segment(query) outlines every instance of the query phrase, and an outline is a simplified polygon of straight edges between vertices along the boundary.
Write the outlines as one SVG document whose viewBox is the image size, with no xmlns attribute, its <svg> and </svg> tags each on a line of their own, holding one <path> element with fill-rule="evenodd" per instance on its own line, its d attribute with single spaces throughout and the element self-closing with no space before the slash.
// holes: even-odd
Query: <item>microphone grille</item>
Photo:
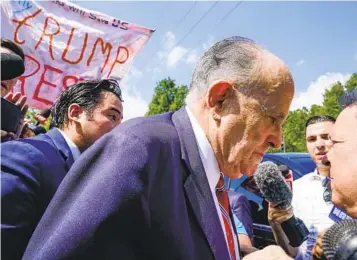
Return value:
<svg viewBox="0 0 357 260">
<path fill-rule="evenodd" d="M 356 234 L 357 228 L 357 220 L 352 219 L 348 219 L 339 222 L 330 227 L 326 232 L 323 237 L 323 242 L 322 240 L 323 248 L 323 252 L 327 259 L 334 259 L 335 255 L 341 245 L 342 246 L 346 241 L 343 240 L 347 240 L 354 234 Z"/>
<path fill-rule="evenodd" d="M 292 199 L 292 193 L 288 185 L 285 181 L 277 165 L 271 162 L 267 161 L 259 164 L 256 174 L 255 173 L 254 178 L 258 187 L 265 198 L 268 201 L 278 205 L 279 208 L 286 208 L 290 207 Z"/>
</svg>

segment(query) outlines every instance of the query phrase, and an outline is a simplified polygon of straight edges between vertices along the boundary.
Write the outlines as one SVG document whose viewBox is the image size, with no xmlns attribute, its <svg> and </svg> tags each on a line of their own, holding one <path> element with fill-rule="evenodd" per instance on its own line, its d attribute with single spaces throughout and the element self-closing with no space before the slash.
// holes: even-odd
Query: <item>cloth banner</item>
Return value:
<svg viewBox="0 0 357 260">
<path fill-rule="evenodd" d="M 38 109 L 50 107 L 65 88 L 75 83 L 83 80 L 112 78 L 120 81 L 128 71 L 136 56 L 148 41 L 154 30 L 137 25 L 93 11 L 84 9 L 73 3 L 66 1 L 1 1 L 1 37 L 11 39 L 22 47 L 25 53 L 25 72 L 19 79 L 14 91 L 18 91 L 27 96 L 29 106 Z"/>
</svg>

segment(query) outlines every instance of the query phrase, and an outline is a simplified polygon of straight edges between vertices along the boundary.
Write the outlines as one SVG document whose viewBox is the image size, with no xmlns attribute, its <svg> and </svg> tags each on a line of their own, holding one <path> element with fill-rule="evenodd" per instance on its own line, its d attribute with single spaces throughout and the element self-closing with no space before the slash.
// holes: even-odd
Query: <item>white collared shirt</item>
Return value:
<svg viewBox="0 0 357 260">
<path fill-rule="evenodd" d="M 81 154 L 80 150 L 78 148 L 74 143 L 61 129 L 57 128 L 56 128 L 62 135 L 64 138 L 71 151 L 74 161 L 76 161 L 79 157 Z"/>
<path fill-rule="evenodd" d="M 228 247 L 227 239 L 224 222 L 222 216 L 218 200 L 216 194 L 216 186 L 219 180 L 220 176 L 220 170 L 215 156 L 212 148 L 204 132 L 191 112 L 186 105 L 186 110 L 188 114 L 193 130 L 196 140 L 198 147 L 201 160 L 207 177 L 211 192 L 216 208 L 217 213 L 220 220 L 221 226 L 225 236 L 224 235 Z M 238 247 L 237 238 L 233 229 L 232 228 L 232 233 L 235 239 L 234 239 L 236 258 L 238 260 L 240 259 L 239 255 L 239 251 Z M 231 219 L 231 229 L 233 224 Z"/>
<path fill-rule="evenodd" d="M 299 179 L 293 182 L 293 195 L 292 204 L 295 216 L 301 219 L 309 230 L 310 234 L 307 240 L 300 246 L 298 254 L 295 259 L 311 259 L 311 252 L 313 247 L 316 242 L 318 232 L 320 232 L 328 228 L 334 224 L 333 220 L 328 217 L 333 207 L 333 203 L 324 201 L 323 194 L 325 189 L 322 185 L 322 182 L 326 177 L 319 175 L 316 168 L 315 171 L 305 175 Z"/>
</svg>

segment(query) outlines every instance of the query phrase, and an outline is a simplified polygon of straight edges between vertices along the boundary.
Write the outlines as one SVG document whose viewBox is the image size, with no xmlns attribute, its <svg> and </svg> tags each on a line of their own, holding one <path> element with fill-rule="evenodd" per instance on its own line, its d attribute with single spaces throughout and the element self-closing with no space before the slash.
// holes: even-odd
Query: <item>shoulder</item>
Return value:
<svg viewBox="0 0 357 260">
<path fill-rule="evenodd" d="M 114 137 L 118 137 L 124 135 L 130 138 L 139 139 L 144 144 L 149 145 L 153 145 L 156 143 L 170 143 L 178 138 L 177 132 L 173 124 L 172 119 L 172 112 L 153 116 L 143 117 L 137 118 L 129 120 L 116 127 L 113 131 L 108 134 Z"/>
<path fill-rule="evenodd" d="M 21 182 L 26 179 L 28 183 L 29 182 L 41 182 L 42 178 L 42 174 L 44 170 L 49 169 L 51 164 L 46 155 L 46 151 L 41 149 L 36 145 L 48 145 L 42 141 L 29 139 L 31 143 L 29 143 L 22 141 L 11 141 L 1 144 L 1 176 L 2 182 L 7 183 L 13 182 L 11 180 L 17 176 Z"/>
<path fill-rule="evenodd" d="M 35 159 L 39 156 L 41 157 L 45 157 L 43 149 L 49 145 L 44 142 L 44 141 L 32 139 L 24 139 L 20 140 L 15 140 L 4 143 L 1 144 L 1 148 L 2 152 L 1 154 L 2 160 L 5 160 L 11 158 L 15 159 L 18 158 L 27 157 L 25 158 Z M 27 161 L 23 161 L 24 164 Z"/>
</svg>

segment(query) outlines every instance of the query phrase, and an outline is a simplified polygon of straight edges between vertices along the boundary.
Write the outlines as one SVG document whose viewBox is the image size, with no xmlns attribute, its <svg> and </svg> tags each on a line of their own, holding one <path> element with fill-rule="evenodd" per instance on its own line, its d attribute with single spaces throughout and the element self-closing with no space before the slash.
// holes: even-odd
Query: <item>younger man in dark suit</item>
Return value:
<svg viewBox="0 0 357 260">
<path fill-rule="evenodd" d="M 56 127 L 46 133 L 33 138 L 6 142 L 1 145 L 1 200 L 2 204 L 1 227 L 1 235 L 2 259 L 20 259 L 32 234 L 57 188 L 69 170 L 73 163 L 81 154 L 85 150 L 103 135 L 111 130 L 122 121 L 123 113 L 121 91 L 116 81 L 107 80 L 88 81 L 73 85 L 63 92 L 53 108 L 54 115 L 53 119 Z"/>
</svg>

